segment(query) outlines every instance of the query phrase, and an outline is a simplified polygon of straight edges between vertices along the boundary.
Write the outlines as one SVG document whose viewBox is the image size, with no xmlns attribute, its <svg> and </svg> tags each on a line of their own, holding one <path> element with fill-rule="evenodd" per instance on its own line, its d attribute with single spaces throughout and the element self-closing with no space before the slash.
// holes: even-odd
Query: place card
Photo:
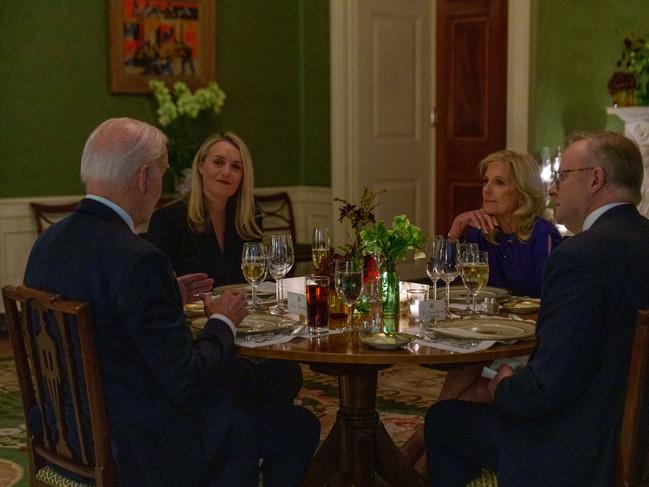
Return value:
<svg viewBox="0 0 649 487">
<path fill-rule="evenodd" d="M 288 312 L 294 314 L 301 316 L 307 316 L 307 309 L 306 296 L 303 294 L 288 292 L 287 297 Z"/>
<path fill-rule="evenodd" d="M 422 301 L 418 302 L 418 308 L 419 318 L 421 322 L 427 324 L 434 320 L 435 321 L 445 320 L 445 300 L 429 300 L 427 301 Z"/>
</svg>

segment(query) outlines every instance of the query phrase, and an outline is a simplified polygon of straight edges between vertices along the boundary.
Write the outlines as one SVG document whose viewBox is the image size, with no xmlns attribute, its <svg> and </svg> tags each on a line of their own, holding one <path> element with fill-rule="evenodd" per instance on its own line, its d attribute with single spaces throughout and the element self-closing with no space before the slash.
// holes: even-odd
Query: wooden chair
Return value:
<svg viewBox="0 0 649 487">
<path fill-rule="evenodd" d="M 639 310 L 631 353 L 621 430 L 616 475 L 616 485 L 628 487 L 645 486 L 649 485 L 649 386 L 647 388 L 649 363 L 649 309 Z"/>
<path fill-rule="evenodd" d="M 6 312 L 7 326 L 12 345 L 27 426 L 27 445 L 30 467 L 30 486 L 70 485 L 70 478 L 54 466 L 88 479 L 86 483 L 101 486 L 117 486 L 117 472 L 111 452 L 111 446 L 105 411 L 103 389 L 100 374 L 89 305 L 85 303 L 67 300 L 56 295 L 22 286 L 3 286 L 2 293 Z"/>
<path fill-rule="evenodd" d="M 284 192 L 264 195 L 255 195 L 255 202 L 258 217 L 262 220 L 264 235 L 269 235 L 275 233 L 290 233 L 293 241 L 295 262 L 310 262 L 312 258 L 311 255 L 311 245 L 303 243 L 296 243 L 296 233 L 295 222 L 292 204 L 288 193 Z"/>
<path fill-rule="evenodd" d="M 65 216 L 75 210 L 79 203 L 79 201 L 61 204 L 50 204 L 30 203 L 30 206 L 34 215 L 37 229 L 37 234 L 39 235 L 49 226 L 57 222 Z"/>
</svg>

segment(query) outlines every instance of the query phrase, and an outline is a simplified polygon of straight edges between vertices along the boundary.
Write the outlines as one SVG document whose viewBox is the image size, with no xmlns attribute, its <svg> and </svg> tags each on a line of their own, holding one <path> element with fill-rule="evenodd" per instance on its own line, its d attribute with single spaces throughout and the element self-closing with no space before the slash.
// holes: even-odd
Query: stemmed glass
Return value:
<svg viewBox="0 0 649 487">
<path fill-rule="evenodd" d="M 314 266 L 316 269 L 320 266 L 321 262 L 329 256 L 330 252 L 330 246 L 329 229 L 324 227 L 316 227 L 313 229 L 312 240 L 312 258 Z"/>
<path fill-rule="evenodd" d="M 447 319 L 458 317 L 450 312 L 450 284 L 458 275 L 458 270 L 457 266 L 458 262 L 459 241 L 457 239 L 443 238 L 437 242 L 436 261 L 436 269 L 442 279 L 446 284 L 446 299 Z"/>
<path fill-rule="evenodd" d="M 336 260 L 335 269 L 335 288 L 338 295 L 349 307 L 347 323 L 345 330 L 353 330 L 353 323 L 354 305 L 360 297 L 363 290 L 363 268 L 362 263 L 355 259 L 343 260 Z"/>
<path fill-rule="evenodd" d="M 437 299 L 437 283 L 441 277 L 437 269 L 437 255 L 439 242 L 444 238 L 440 235 L 435 235 L 429 240 L 426 253 L 426 271 L 429 278 L 433 284 L 433 298 L 435 302 Z"/>
<path fill-rule="evenodd" d="M 488 252 L 479 251 L 477 252 L 465 252 L 462 257 L 463 265 L 463 277 L 464 284 L 471 293 L 473 309 L 472 315 L 480 315 L 476 308 L 476 298 L 479 293 L 487 284 L 489 276 Z"/>
<path fill-rule="evenodd" d="M 286 233 L 280 234 L 272 234 L 268 255 L 268 270 L 271 276 L 276 282 L 276 294 L 277 304 L 269 308 L 270 314 L 279 315 L 284 314 L 289 311 L 282 301 L 283 293 L 283 278 L 290 270 L 294 263 L 294 253 L 291 235 Z"/>
<path fill-rule="evenodd" d="M 459 243 L 458 264 L 458 272 L 461 278 L 464 285 L 467 289 L 466 303 L 467 309 L 470 307 L 470 298 L 471 294 L 469 289 L 464 281 L 463 269 L 463 265 L 464 261 L 463 256 L 468 252 L 478 252 L 479 248 L 477 243 L 471 243 L 466 242 L 466 243 Z"/>
<path fill-rule="evenodd" d="M 252 288 L 252 304 L 248 309 L 259 312 L 260 308 L 257 304 L 257 289 L 258 283 L 262 281 L 266 274 L 267 270 L 267 258 L 265 245 L 260 242 L 246 242 L 243 246 L 241 265 L 242 272 L 245 278 Z"/>
</svg>

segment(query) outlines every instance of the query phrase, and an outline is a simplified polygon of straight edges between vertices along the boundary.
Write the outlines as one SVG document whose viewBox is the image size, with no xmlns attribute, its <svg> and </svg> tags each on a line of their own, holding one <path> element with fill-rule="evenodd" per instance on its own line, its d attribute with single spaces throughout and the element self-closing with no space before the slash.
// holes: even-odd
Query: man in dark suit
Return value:
<svg viewBox="0 0 649 487">
<path fill-rule="evenodd" d="M 319 425 L 314 415 L 294 405 L 242 413 L 226 391 L 222 372 L 232 356 L 235 327 L 245 315 L 245 294 L 233 292 L 216 299 L 203 297 L 209 319 L 201 335 L 193 341 L 183 317 L 182 299 L 209 289 L 212 283 L 203 273 L 176 279 L 166 256 L 134 232 L 135 226 L 148 220 L 161 193 L 162 177 L 167 167 L 166 137 L 156 128 L 135 120 L 124 118 L 105 121 L 89 137 L 82 156 L 81 175 L 88 193 L 75 212 L 43 233 L 31 251 L 24 280 L 28 286 L 59 293 L 68 298 L 91 303 L 111 437 L 121 485 L 146 486 L 250 486 L 257 485 L 259 459 L 262 458 L 265 485 L 298 485 L 319 440 Z"/>
<path fill-rule="evenodd" d="M 649 306 L 649 221 L 640 215 L 634 205 L 639 202 L 643 170 L 641 156 L 636 146 L 627 138 L 608 131 L 575 137 L 565 152 L 549 194 L 554 202 L 557 220 L 576 233 L 550 254 L 543 278 L 542 303 L 537 326 L 537 345 L 526 366 L 514 371 L 504 364 L 489 384 L 493 404 L 455 400 L 439 402 L 428 411 L 425 424 L 428 470 L 431 486 L 464 486 L 484 467 L 497 472 L 499 486 L 612 486 L 631 343 L 638 309 Z"/>
</svg>

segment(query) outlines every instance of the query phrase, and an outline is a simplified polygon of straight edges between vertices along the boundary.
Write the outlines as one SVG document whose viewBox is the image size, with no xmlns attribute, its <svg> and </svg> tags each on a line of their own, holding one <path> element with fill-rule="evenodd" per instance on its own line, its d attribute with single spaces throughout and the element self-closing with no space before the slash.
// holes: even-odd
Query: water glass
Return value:
<svg viewBox="0 0 649 487">
<path fill-rule="evenodd" d="M 284 314 L 289 311 L 282 301 L 283 297 L 283 278 L 290 270 L 294 263 L 294 253 L 291 235 L 286 233 L 281 234 L 272 234 L 268 255 L 268 270 L 271 276 L 276 282 L 276 296 L 277 304 L 271 307 L 269 310 L 271 314 L 278 315 Z"/>
<path fill-rule="evenodd" d="M 317 335 L 328 332 L 328 307 L 329 281 L 329 276 L 306 275 L 305 278 L 305 290 L 307 305 L 307 317 L 308 333 Z"/>
<path fill-rule="evenodd" d="M 341 260 L 336 260 L 335 269 L 335 289 L 340 298 L 348 305 L 349 309 L 346 330 L 348 331 L 353 329 L 353 322 L 354 306 L 360 297 L 363 290 L 363 267 L 361 262 L 355 259 Z"/>
<path fill-rule="evenodd" d="M 419 303 L 422 302 L 428 301 L 429 293 L 427 289 L 408 289 L 407 292 L 408 312 L 409 320 L 409 324 L 418 326 L 422 324 L 419 316 Z"/>
</svg>

